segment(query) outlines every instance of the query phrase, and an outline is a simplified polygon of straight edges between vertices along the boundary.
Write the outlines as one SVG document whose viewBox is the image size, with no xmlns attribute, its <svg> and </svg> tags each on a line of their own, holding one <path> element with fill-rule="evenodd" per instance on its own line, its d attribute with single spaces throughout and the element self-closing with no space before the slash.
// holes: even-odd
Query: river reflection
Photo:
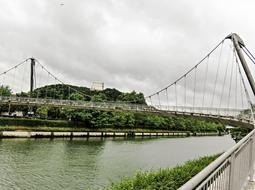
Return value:
<svg viewBox="0 0 255 190">
<path fill-rule="evenodd" d="M 103 187 L 119 180 L 125 176 L 131 176 L 138 170 L 153 170 L 165 167 L 171 167 L 190 159 L 196 158 L 200 156 L 222 152 L 235 144 L 229 135 L 220 137 L 199 137 L 177 138 L 135 138 L 131 139 L 117 138 L 101 138 L 47 139 L 0 139 L 0 189 L 38 189 L 43 190 L 54 189 L 86 189 L 91 188 L 100 189 Z"/>
</svg>

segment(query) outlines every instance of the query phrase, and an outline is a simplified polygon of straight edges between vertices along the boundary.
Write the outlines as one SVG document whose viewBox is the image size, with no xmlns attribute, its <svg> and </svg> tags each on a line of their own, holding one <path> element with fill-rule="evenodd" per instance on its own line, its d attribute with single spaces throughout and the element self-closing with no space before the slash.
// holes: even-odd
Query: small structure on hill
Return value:
<svg viewBox="0 0 255 190">
<path fill-rule="evenodd" d="M 97 82 L 93 82 L 90 90 L 95 91 L 100 91 L 104 90 L 104 83 L 102 82 L 95 81 Z"/>
</svg>

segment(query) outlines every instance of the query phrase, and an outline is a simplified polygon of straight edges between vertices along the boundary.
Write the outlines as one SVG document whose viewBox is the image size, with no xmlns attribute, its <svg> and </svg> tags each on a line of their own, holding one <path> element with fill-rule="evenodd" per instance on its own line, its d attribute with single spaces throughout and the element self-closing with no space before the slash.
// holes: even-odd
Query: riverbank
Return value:
<svg viewBox="0 0 255 190">
<path fill-rule="evenodd" d="M 173 189 L 171 190 L 177 189 L 187 182 L 190 179 L 198 173 L 204 168 L 217 158 L 221 154 L 217 154 L 217 155 L 201 157 L 201 158 L 185 162 L 183 165 L 177 165 L 177 166 L 173 168 L 161 169 L 159 171 L 153 172 L 140 172 L 136 174 L 133 178 L 124 178 L 121 182 L 113 184 L 111 187 L 107 188 L 107 190 L 121 190 L 126 189 L 124 190 L 145 189 Z"/>
<path fill-rule="evenodd" d="M 214 136 L 221 135 L 223 134 L 215 133 L 201 132 L 197 133 L 183 132 L 130 132 L 132 131 L 126 132 L 105 132 L 101 131 L 93 132 L 92 131 L 88 132 L 74 132 L 49 131 L 0 131 L 0 138 L 48 138 L 63 137 L 67 137 L 71 138 L 76 137 L 159 137 L 177 137 L 198 136 Z"/>
<path fill-rule="evenodd" d="M 5 117 L 0 117 L 0 131 L 12 131 L 16 130 L 35 131 L 67 131 L 71 132 L 76 131 L 82 132 L 86 131 L 90 131 L 123 132 L 164 132 L 193 132 L 191 133 L 200 132 L 212 132 L 216 133 L 225 131 L 224 125 L 218 122 L 205 121 L 198 119 L 181 117 L 173 116 L 166 116 L 149 114 L 133 113 L 124 113 L 98 112 L 97 115 L 93 115 L 93 117 L 90 117 L 85 121 L 53 119 L 25 118 Z"/>
<path fill-rule="evenodd" d="M 147 119 L 145 118 L 148 116 L 151 120 L 152 116 L 154 118 L 152 123 L 145 122 L 145 123 L 133 126 L 125 125 L 126 121 L 121 125 L 116 125 L 112 124 L 102 125 L 97 127 L 89 125 L 86 125 L 86 123 L 63 120 L 52 120 L 33 118 L 22 118 L 0 117 L 0 135 L 2 138 L 21 137 L 95 137 L 112 137 L 119 136 L 123 137 L 142 136 L 203 136 L 220 135 L 225 134 L 224 129 L 221 124 L 217 124 L 212 122 L 207 122 L 196 120 L 187 120 L 180 118 L 172 123 L 173 127 L 156 127 L 151 124 L 155 121 L 159 122 L 160 120 L 162 126 L 169 125 L 165 122 L 162 122 L 161 119 L 171 119 L 166 117 L 164 118 L 159 116 L 145 115 L 141 118 L 139 120 L 140 122 Z M 180 127 L 184 125 L 183 122 L 188 122 L 184 124 L 191 127 Z M 128 123 L 131 120 L 127 119 Z"/>
</svg>

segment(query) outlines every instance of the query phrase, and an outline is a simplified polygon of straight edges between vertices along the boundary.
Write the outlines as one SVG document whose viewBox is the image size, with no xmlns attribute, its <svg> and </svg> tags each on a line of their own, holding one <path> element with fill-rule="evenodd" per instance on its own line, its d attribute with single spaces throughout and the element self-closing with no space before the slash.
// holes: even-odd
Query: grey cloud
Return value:
<svg viewBox="0 0 255 190">
<path fill-rule="evenodd" d="M 248 42 L 251 49 L 255 49 L 255 45 L 253 37 L 254 27 L 250 23 L 254 22 L 251 9 L 255 4 L 252 0 L 243 2 L 235 0 L 231 1 L 192 1 L 140 0 L 136 1 L 124 0 L 107 0 L 103 1 L 97 0 L 90 1 L 86 0 L 64 0 L 64 6 L 60 6 L 58 0 L 32 1 L 26 0 L 18 1 L 1 0 L 0 5 L 0 69 L 2 70 L 30 56 L 34 56 L 66 82 L 81 85 L 90 85 L 92 81 L 99 80 L 105 82 L 107 86 L 125 90 L 133 90 L 142 91 L 147 95 L 165 86 L 177 78 L 195 64 L 219 41 L 231 32 L 237 32 Z"/>
</svg>

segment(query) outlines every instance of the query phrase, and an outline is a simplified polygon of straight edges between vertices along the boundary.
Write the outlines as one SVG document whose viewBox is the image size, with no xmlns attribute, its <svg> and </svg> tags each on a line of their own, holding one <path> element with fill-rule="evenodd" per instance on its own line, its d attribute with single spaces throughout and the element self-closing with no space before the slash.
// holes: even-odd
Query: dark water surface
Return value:
<svg viewBox="0 0 255 190">
<path fill-rule="evenodd" d="M 137 138 L 133 139 L 115 138 L 107 138 L 103 139 L 99 138 L 61 139 L 4 139 L 0 140 L 0 190 L 18 189 L 33 190 L 83 189 L 93 188 L 100 189 L 114 182 L 118 181 L 124 176 L 133 176 L 137 170 L 153 170 L 166 167 L 171 167 L 190 159 L 205 155 L 209 155 L 222 152 L 235 144 L 229 135 L 220 137 L 199 137 L 177 138 Z"/>
</svg>

